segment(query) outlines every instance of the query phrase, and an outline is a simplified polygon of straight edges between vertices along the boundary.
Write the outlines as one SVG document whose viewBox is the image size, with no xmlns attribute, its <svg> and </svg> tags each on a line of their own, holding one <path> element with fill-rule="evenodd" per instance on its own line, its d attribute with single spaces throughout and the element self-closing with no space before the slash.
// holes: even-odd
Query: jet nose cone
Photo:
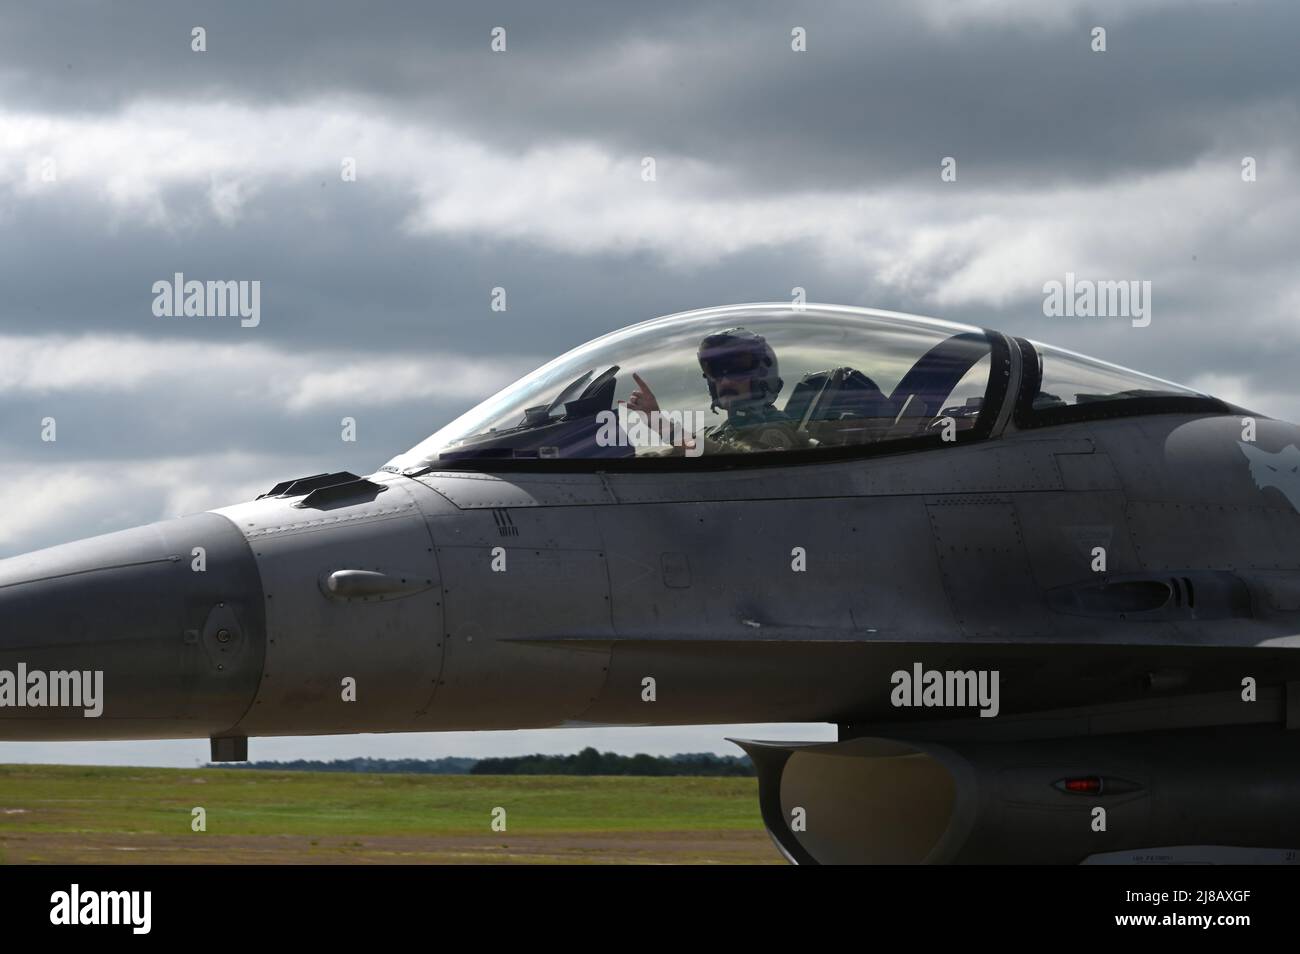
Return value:
<svg viewBox="0 0 1300 954">
<path fill-rule="evenodd" d="M 225 517 L 204 513 L 74 542 L 0 561 L 0 739 L 131 738 L 214 734 L 234 724 L 249 705 L 261 674 L 264 650 L 262 593 L 255 562 L 242 535 Z"/>
</svg>

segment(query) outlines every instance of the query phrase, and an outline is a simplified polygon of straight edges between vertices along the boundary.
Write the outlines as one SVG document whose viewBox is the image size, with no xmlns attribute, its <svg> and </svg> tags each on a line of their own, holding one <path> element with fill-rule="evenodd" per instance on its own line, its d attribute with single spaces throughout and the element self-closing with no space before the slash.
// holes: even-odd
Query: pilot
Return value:
<svg viewBox="0 0 1300 954">
<path fill-rule="evenodd" d="M 727 415 L 725 422 L 707 427 L 697 439 L 702 439 L 704 454 L 722 454 L 795 449 L 809 446 L 809 439 L 798 431 L 797 422 L 775 407 L 774 403 L 783 385 L 775 353 L 764 337 L 740 326 L 705 336 L 698 349 L 697 357 L 711 396 L 711 408 L 716 414 L 720 407 Z M 633 373 L 637 386 L 627 401 L 628 408 L 649 414 L 660 409 L 657 399 L 644 379 Z M 676 423 L 661 424 L 663 438 L 672 446 L 671 454 L 683 453 L 684 436 L 678 433 Z"/>
</svg>

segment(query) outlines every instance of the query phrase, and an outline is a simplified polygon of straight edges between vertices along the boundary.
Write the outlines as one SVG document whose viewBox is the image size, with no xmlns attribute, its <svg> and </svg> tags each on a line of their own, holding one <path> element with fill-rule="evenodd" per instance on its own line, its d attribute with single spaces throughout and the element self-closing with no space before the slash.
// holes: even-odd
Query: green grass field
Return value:
<svg viewBox="0 0 1300 954">
<path fill-rule="evenodd" d="M 760 823 L 756 783 L 753 778 L 401 775 L 25 765 L 0 766 L 0 863 L 537 863 L 776 863 L 780 859 Z M 206 811 L 206 832 L 190 830 L 196 806 Z M 506 831 L 491 830 L 495 808 L 505 808 Z"/>
</svg>

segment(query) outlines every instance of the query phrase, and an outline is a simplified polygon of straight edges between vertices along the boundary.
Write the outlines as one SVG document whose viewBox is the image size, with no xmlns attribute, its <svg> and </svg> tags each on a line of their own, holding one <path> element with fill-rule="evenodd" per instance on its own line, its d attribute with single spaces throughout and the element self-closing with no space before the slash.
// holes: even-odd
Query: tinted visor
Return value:
<svg viewBox="0 0 1300 954">
<path fill-rule="evenodd" d="M 711 379 L 716 380 L 726 377 L 749 376 L 758 367 L 758 358 L 752 351 L 735 348 L 728 349 L 724 347 L 700 355 L 700 364 L 705 374 Z"/>
</svg>

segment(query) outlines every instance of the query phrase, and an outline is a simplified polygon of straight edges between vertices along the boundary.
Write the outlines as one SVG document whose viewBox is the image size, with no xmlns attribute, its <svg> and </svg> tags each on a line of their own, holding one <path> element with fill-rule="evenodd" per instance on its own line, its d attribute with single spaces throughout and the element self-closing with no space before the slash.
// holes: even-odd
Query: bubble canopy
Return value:
<svg viewBox="0 0 1300 954">
<path fill-rule="evenodd" d="M 486 469 L 508 462 L 547 467 L 586 461 L 596 468 L 624 462 L 632 468 L 678 459 L 681 467 L 754 458 L 832 457 L 924 446 L 949 446 L 986 436 L 1005 396 L 1008 345 L 1002 335 L 976 327 L 883 311 L 837 306 L 779 303 L 708 308 L 654 319 L 606 334 L 557 357 L 465 413 L 382 469 L 409 474 L 429 468 Z M 1067 392 L 1076 401 L 1094 401 L 1127 393 L 1197 395 L 1173 384 L 1055 350 L 1039 381 L 1053 388 L 1076 357 L 1086 363 L 1080 388 Z"/>
<path fill-rule="evenodd" d="M 715 404 L 698 356 L 706 336 L 741 327 L 766 341 L 777 364 L 771 382 L 776 429 L 793 432 L 792 444 L 803 449 L 905 439 L 923 431 L 947 404 L 958 405 L 954 429 L 967 431 L 976 420 L 988 386 L 990 345 L 987 333 L 975 327 L 863 309 L 779 304 L 732 306 L 700 310 L 654 319 L 607 334 L 561 355 L 470 410 L 386 466 L 385 470 L 406 471 L 456 462 L 532 459 L 536 460 L 731 455 L 792 448 L 745 437 L 716 445 L 709 438 L 730 414 Z M 647 413 L 627 409 L 626 402 L 639 387 L 638 377 L 649 389 L 665 423 L 656 427 Z"/>
</svg>

